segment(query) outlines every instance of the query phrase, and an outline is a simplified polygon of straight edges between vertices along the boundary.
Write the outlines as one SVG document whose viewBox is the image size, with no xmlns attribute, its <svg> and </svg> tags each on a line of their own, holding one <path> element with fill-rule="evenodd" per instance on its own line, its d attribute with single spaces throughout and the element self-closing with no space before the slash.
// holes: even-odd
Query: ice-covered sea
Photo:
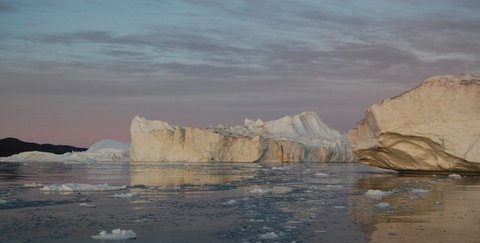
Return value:
<svg viewBox="0 0 480 243">
<path fill-rule="evenodd" d="M 246 164 L 226 163 L 202 164 L 164 163 L 160 164 L 119 162 L 79 164 L 56 163 L 0 163 L 0 242 L 102 242 L 94 238 L 122 234 L 127 238 L 132 235 L 136 236 L 135 242 L 410 242 L 480 242 L 480 178 L 455 176 L 423 176 L 401 175 L 356 164 Z"/>
</svg>

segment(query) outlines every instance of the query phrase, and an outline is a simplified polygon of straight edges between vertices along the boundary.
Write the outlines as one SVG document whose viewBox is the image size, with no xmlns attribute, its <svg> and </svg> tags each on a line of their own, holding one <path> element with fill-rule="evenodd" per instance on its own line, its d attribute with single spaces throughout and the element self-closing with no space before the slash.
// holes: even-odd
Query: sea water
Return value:
<svg viewBox="0 0 480 243">
<path fill-rule="evenodd" d="M 480 178 L 474 176 L 457 178 L 429 175 L 402 175 L 357 164 L 337 163 L 328 164 L 316 163 L 276 164 L 236 163 L 110 163 L 67 164 L 63 163 L 0 163 L 0 242 L 99 242 L 90 236 L 116 229 L 131 230 L 136 233 L 136 242 L 410 242 L 480 242 Z"/>
</svg>

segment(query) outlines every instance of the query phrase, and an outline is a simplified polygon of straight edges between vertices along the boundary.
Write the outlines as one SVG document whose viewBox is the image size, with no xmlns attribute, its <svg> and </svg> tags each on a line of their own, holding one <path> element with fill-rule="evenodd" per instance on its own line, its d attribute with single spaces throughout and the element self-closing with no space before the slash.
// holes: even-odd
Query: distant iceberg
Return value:
<svg viewBox="0 0 480 243">
<path fill-rule="evenodd" d="M 105 139 L 92 145 L 87 151 L 81 152 L 73 152 L 62 154 L 57 154 L 35 151 L 25 152 L 7 157 L 0 158 L 0 161 L 9 162 L 68 162 L 72 163 L 79 162 L 97 162 L 120 161 L 130 161 L 130 146 L 128 143 L 124 143 L 109 139 Z"/>
<path fill-rule="evenodd" d="M 125 190 L 127 187 L 123 185 L 116 186 L 114 185 L 110 185 L 106 183 L 104 184 L 91 184 L 71 183 L 65 183 L 67 184 L 56 185 L 58 184 L 46 185 L 44 187 L 40 188 L 41 191 L 50 192 L 76 192 L 87 191 L 91 192 L 96 191 L 112 191 Z"/>
<path fill-rule="evenodd" d="M 285 116 L 277 120 L 267 121 L 246 119 L 244 125 L 233 126 L 222 124 L 214 127 L 202 128 L 175 126 L 163 121 L 153 121 L 137 116 L 132 120 L 131 129 L 131 161 L 216 162 L 349 162 L 354 161 L 346 134 L 342 134 L 336 130 L 328 127 L 318 116 L 315 112 L 304 112 L 293 116 Z"/>
</svg>

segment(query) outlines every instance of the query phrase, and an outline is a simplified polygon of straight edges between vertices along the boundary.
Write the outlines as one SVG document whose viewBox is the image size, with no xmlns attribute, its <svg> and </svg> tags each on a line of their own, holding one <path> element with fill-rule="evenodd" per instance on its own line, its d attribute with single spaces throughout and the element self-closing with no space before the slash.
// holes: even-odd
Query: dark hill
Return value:
<svg viewBox="0 0 480 243">
<path fill-rule="evenodd" d="M 9 156 L 23 152 L 31 151 L 35 151 L 48 152 L 56 154 L 61 154 L 74 151 L 84 151 L 88 149 L 84 148 L 80 148 L 66 145 L 39 144 L 35 143 L 25 142 L 15 138 L 5 138 L 0 140 L 0 157 L 4 157 Z"/>
</svg>

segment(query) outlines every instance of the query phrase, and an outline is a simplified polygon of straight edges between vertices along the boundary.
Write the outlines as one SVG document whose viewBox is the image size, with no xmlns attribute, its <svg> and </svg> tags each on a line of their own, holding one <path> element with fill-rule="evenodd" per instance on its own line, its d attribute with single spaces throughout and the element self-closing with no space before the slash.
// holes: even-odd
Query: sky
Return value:
<svg viewBox="0 0 480 243">
<path fill-rule="evenodd" d="M 326 124 L 345 133 L 361 119 L 369 106 L 416 86 L 428 77 L 443 74 L 480 73 L 480 0 L 405 0 L 401 1 L 373 0 L 149 0 L 128 1 L 124 0 L 0 0 L 0 137 L 14 137 L 33 142 L 87 146 L 106 138 L 129 142 L 129 129 L 132 118 L 137 115 L 185 126 L 205 127 L 221 123 L 242 124 L 245 118 L 269 120 L 306 111 L 315 111 Z"/>
</svg>

